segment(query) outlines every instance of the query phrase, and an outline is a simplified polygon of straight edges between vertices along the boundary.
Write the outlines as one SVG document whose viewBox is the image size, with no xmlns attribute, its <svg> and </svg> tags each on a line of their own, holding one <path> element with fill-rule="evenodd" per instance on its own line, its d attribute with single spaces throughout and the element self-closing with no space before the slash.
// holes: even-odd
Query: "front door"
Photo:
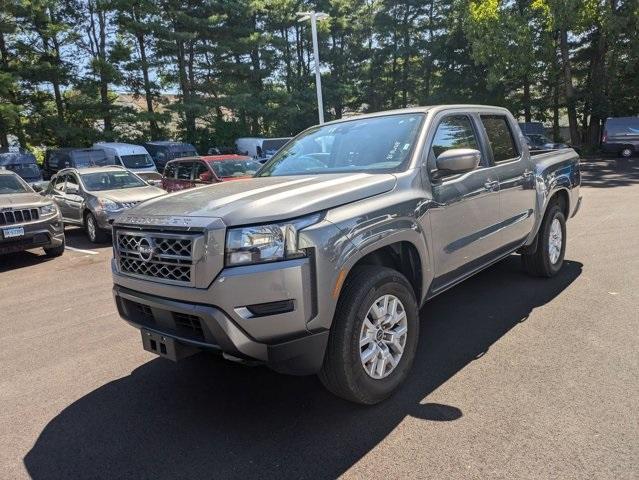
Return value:
<svg viewBox="0 0 639 480">
<path fill-rule="evenodd" d="M 435 276 L 432 286 L 433 293 L 444 288 L 459 278 L 491 260 L 491 254 L 499 249 L 498 234 L 500 218 L 499 207 L 499 181 L 489 164 L 484 144 L 480 140 L 476 116 L 468 114 L 448 114 L 439 120 L 434 137 L 426 153 L 428 159 L 426 163 L 433 196 L 433 205 L 430 211 L 431 236 L 433 240 L 433 249 Z M 462 174 L 444 175 L 437 172 L 436 159 L 443 151 L 458 148 L 469 148 L 479 150 L 482 154 L 480 164 L 476 169 Z"/>
<path fill-rule="evenodd" d="M 71 173 L 66 175 L 65 196 L 66 205 L 69 219 L 74 222 L 79 223 L 83 221 L 82 215 L 83 211 L 83 205 L 84 201 L 82 196 L 80 194 L 80 184 L 79 180 L 75 174 Z"/>
</svg>

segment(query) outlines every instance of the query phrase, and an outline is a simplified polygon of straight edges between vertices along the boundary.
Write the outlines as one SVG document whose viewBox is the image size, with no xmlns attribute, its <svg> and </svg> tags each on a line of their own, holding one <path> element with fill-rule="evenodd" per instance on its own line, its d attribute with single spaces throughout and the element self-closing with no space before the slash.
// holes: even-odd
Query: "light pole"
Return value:
<svg viewBox="0 0 639 480">
<path fill-rule="evenodd" d="M 321 12 L 316 12 L 313 11 L 309 12 L 298 12 L 297 15 L 301 17 L 297 21 L 302 22 L 311 19 L 312 36 L 314 55 L 315 67 L 316 87 L 318 107 L 319 124 L 324 124 L 324 115 L 322 93 L 320 69 L 317 32 L 317 20 L 322 20 L 328 18 L 328 14 Z"/>
</svg>

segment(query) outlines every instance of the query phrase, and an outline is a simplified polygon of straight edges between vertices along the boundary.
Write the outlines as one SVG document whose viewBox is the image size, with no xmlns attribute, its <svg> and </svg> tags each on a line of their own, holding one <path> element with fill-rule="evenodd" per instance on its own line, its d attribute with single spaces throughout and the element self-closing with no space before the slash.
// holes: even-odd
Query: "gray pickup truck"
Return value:
<svg viewBox="0 0 639 480">
<path fill-rule="evenodd" d="M 566 242 L 566 221 L 579 209 L 579 156 L 570 148 L 531 156 L 514 117 L 504 108 L 453 104 L 385 112 L 331 122 L 305 130 L 278 152 L 253 178 L 202 187 L 150 200 L 119 217 L 114 224 L 113 292 L 120 316 L 141 330 L 144 349 L 174 360 L 202 350 L 221 352 L 231 360 L 263 363 L 280 372 L 300 375 L 317 373 L 326 388 L 345 399 L 369 405 L 385 399 L 406 379 L 415 356 L 419 334 L 419 307 L 431 298 L 512 253 L 520 252 L 524 269 L 537 276 L 553 277 L 562 267 Z"/>
</svg>

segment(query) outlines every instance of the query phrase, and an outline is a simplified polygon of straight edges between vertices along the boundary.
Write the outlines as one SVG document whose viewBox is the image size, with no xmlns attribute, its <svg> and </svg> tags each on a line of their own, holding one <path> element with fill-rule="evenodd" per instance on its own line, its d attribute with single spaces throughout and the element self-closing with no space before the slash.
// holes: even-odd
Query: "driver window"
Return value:
<svg viewBox="0 0 639 480">
<path fill-rule="evenodd" d="M 78 181 L 75 177 L 74 175 L 67 175 L 66 178 L 67 180 L 65 190 L 66 191 L 73 188 L 77 191 L 79 191 L 79 186 Z"/>
<path fill-rule="evenodd" d="M 449 115 L 442 119 L 438 125 L 430 149 L 424 151 L 424 159 L 423 163 L 427 165 L 427 171 L 432 173 L 437 171 L 436 160 L 442 153 L 448 150 L 462 148 L 481 150 L 471 119 L 468 115 Z M 482 153 L 480 162 L 477 168 L 481 168 L 485 166 L 485 161 Z"/>
<path fill-rule="evenodd" d="M 60 193 L 63 193 L 65 185 L 66 175 L 62 175 L 58 177 L 57 176 L 55 183 L 54 190 L 55 190 Z"/>
</svg>

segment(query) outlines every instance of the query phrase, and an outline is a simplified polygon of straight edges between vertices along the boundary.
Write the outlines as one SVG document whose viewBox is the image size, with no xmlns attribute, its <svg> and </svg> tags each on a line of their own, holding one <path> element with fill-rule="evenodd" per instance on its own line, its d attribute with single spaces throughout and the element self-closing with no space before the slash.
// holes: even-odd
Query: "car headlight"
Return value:
<svg viewBox="0 0 639 480">
<path fill-rule="evenodd" d="M 298 248 L 298 231 L 317 222 L 321 219 L 321 214 L 315 214 L 288 222 L 265 225 L 249 226 L 227 230 L 225 257 L 226 266 L 235 266 L 270 262 L 302 257 L 306 254 Z"/>
<path fill-rule="evenodd" d="M 39 206 L 39 211 L 41 216 L 47 216 L 57 214 L 58 211 L 56 206 L 53 204 L 47 204 L 40 207 Z"/>
<path fill-rule="evenodd" d="M 107 199 L 98 199 L 97 203 L 99 207 L 103 210 L 108 212 L 112 212 L 117 211 L 122 209 L 122 206 L 115 202 L 111 200 Z"/>
</svg>

